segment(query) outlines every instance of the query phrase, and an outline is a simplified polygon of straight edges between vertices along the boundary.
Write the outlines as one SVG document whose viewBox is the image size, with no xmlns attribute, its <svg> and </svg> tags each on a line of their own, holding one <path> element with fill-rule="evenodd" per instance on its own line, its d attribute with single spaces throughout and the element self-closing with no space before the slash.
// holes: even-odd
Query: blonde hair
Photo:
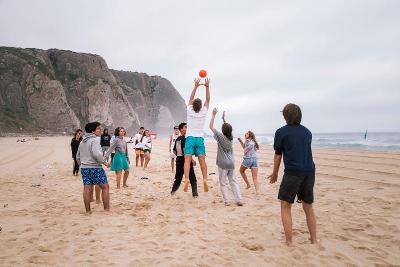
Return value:
<svg viewBox="0 0 400 267">
<path fill-rule="evenodd" d="M 255 146 L 258 151 L 259 149 L 259 145 L 256 139 L 255 134 L 251 131 L 246 132 L 248 133 L 249 139 L 253 140 L 255 142 Z"/>
</svg>

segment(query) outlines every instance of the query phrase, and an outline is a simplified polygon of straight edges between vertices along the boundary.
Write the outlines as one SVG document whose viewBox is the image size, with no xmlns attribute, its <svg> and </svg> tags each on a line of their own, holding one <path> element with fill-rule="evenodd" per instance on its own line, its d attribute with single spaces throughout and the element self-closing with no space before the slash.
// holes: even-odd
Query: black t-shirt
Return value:
<svg viewBox="0 0 400 267">
<path fill-rule="evenodd" d="M 313 161 L 312 150 L 311 146 L 312 140 L 312 133 L 305 127 L 301 125 L 286 125 L 277 130 L 275 134 L 274 141 L 274 146 L 275 154 L 283 155 L 283 159 L 285 168 L 284 172 L 287 174 L 296 176 L 313 175 L 315 174 L 315 165 Z"/>
<path fill-rule="evenodd" d="M 110 145 L 111 136 L 108 134 L 104 134 L 102 135 L 101 136 L 101 145 L 102 147 L 106 146 L 109 147 Z"/>
</svg>

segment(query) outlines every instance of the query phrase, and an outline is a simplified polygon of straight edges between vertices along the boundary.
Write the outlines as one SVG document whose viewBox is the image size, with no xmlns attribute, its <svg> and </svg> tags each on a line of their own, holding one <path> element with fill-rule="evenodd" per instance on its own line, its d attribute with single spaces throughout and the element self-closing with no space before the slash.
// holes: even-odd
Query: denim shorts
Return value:
<svg viewBox="0 0 400 267">
<path fill-rule="evenodd" d="M 81 171 L 83 183 L 85 185 L 101 185 L 106 184 L 108 183 L 106 174 L 103 168 L 81 168 Z"/>
<path fill-rule="evenodd" d="M 196 155 L 194 156 L 204 155 L 206 154 L 204 142 L 204 138 L 202 137 L 194 137 L 190 136 L 186 138 L 184 150 L 184 154 L 187 155 Z"/>
<path fill-rule="evenodd" d="M 257 158 L 244 158 L 242 163 L 242 167 L 243 166 L 250 169 L 257 168 L 258 168 L 258 162 Z"/>
</svg>

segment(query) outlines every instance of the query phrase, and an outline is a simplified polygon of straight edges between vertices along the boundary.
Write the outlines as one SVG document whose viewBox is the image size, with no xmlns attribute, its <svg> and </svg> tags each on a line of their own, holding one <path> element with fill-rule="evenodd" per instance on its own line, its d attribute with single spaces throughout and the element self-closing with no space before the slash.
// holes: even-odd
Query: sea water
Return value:
<svg viewBox="0 0 400 267">
<path fill-rule="evenodd" d="M 360 132 L 358 133 L 314 133 L 312 143 L 313 147 L 338 148 L 359 149 L 379 151 L 400 151 L 400 133 L 395 132 L 391 133 L 387 133 L 371 132 L 368 133 L 366 139 L 363 138 L 366 133 Z M 259 134 L 255 136 L 261 144 L 266 144 L 273 145 L 274 136 L 273 134 Z"/>
</svg>

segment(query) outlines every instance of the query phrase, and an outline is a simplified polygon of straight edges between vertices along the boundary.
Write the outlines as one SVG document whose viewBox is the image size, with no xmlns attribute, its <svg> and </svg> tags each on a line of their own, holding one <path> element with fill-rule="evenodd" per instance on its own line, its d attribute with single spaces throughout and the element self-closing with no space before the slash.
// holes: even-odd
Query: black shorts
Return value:
<svg viewBox="0 0 400 267">
<path fill-rule="evenodd" d="M 278 195 L 278 199 L 291 203 L 295 203 L 294 202 L 296 195 L 298 196 L 298 200 L 300 200 L 311 205 L 314 201 L 314 196 L 313 191 L 315 180 L 315 175 L 299 176 L 284 174 L 280 187 Z"/>
</svg>

